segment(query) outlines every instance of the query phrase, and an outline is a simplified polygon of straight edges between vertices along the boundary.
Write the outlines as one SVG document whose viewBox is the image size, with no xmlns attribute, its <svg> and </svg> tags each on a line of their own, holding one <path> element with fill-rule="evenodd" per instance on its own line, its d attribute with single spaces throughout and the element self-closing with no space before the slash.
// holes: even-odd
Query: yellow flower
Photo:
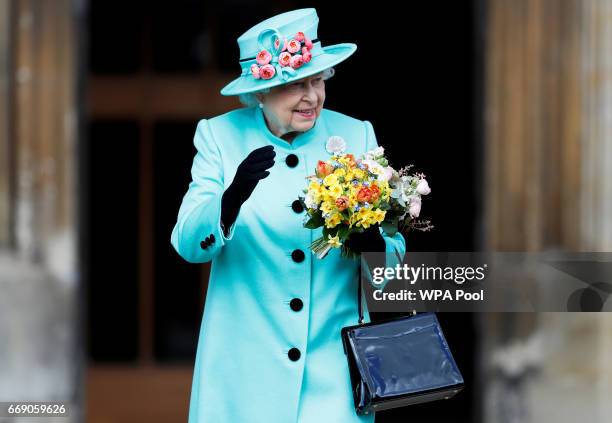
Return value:
<svg viewBox="0 0 612 423">
<path fill-rule="evenodd" d="M 340 184 L 336 184 L 332 186 L 331 186 L 329 191 L 330 193 L 334 198 L 334 199 L 337 198 L 343 194 L 343 190 L 341 185 Z"/>
<path fill-rule="evenodd" d="M 323 180 L 324 185 L 329 187 L 338 183 L 338 179 L 336 175 L 332 173 L 332 174 L 327 175 Z"/>
<path fill-rule="evenodd" d="M 311 190 L 318 190 L 320 187 L 320 185 L 318 181 L 316 180 L 311 180 L 309 183 L 308 189 Z"/>
<path fill-rule="evenodd" d="M 341 247 L 342 244 L 341 243 L 338 235 L 332 237 L 331 234 L 328 234 L 328 244 L 330 244 L 333 248 L 337 248 Z"/>
<path fill-rule="evenodd" d="M 357 222 L 357 226 L 361 226 L 366 229 L 370 226 L 370 222 L 366 219 L 364 220 L 359 220 L 361 221 Z"/>
<path fill-rule="evenodd" d="M 373 217 L 376 223 L 382 223 L 384 220 L 386 213 L 387 212 L 381 209 L 375 209 L 373 213 Z"/>
<path fill-rule="evenodd" d="M 325 219 L 325 223 L 326 227 L 331 228 L 332 228 L 336 226 L 341 222 L 342 218 L 340 214 L 338 213 L 334 213 L 329 217 Z"/>
<path fill-rule="evenodd" d="M 333 209 L 334 211 L 335 205 L 336 204 L 326 200 L 321 204 L 320 208 L 323 213 L 331 213 Z"/>
<path fill-rule="evenodd" d="M 358 179 L 362 179 L 366 176 L 364 171 L 358 168 L 354 168 L 356 169 L 353 169 L 354 178 Z"/>
<path fill-rule="evenodd" d="M 341 177 L 346 175 L 346 172 L 344 168 L 337 168 L 334 172 L 334 173 L 337 177 Z"/>
<path fill-rule="evenodd" d="M 360 220 L 367 219 L 367 217 L 371 212 L 370 210 L 364 207 L 361 207 L 357 213 L 357 216 L 358 214 Z"/>
</svg>

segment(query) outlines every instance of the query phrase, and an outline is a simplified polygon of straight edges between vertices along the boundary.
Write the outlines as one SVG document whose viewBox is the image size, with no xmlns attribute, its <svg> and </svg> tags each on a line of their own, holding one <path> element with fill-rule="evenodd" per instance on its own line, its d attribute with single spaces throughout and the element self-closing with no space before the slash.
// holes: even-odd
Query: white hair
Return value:
<svg viewBox="0 0 612 423">
<path fill-rule="evenodd" d="M 241 103 L 247 107 L 252 107 L 258 105 L 259 101 L 256 94 L 266 94 L 270 92 L 270 88 L 266 88 L 258 91 L 245 93 L 238 96 Z M 326 80 L 334 76 L 335 70 L 332 66 L 322 71 L 323 80 Z"/>
</svg>

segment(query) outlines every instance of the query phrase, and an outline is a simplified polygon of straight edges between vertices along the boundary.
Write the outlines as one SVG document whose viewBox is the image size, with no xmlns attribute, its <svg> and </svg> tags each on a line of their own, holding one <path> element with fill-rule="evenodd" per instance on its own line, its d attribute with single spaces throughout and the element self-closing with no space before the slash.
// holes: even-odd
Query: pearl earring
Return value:
<svg viewBox="0 0 612 423">
<path fill-rule="evenodd" d="M 262 108 L 263 110 L 263 103 L 259 103 L 259 108 Z"/>
</svg>

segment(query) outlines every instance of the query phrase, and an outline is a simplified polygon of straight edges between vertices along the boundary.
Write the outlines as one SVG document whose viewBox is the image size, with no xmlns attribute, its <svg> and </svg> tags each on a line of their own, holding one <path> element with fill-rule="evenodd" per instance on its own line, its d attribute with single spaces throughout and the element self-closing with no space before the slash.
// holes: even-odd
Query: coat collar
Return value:
<svg viewBox="0 0 612 423">
<path fill-rule="evenodd" d="M 270 142 L 281 147 L 291 150 L 299 149 L 302 146 L 308 143 L 309 141 L 318 137 L 322 139 L 325 124 L 324 119 L 324 110 L 323 108 L 313 127 L 307 131 L 301 133 L 296 136 L 291 143 L 277 136 L 271 132 L 266 123 L 263 111 L 260 107 L 254 107 L 256 124 L 258 128 Z"/>
</svg>

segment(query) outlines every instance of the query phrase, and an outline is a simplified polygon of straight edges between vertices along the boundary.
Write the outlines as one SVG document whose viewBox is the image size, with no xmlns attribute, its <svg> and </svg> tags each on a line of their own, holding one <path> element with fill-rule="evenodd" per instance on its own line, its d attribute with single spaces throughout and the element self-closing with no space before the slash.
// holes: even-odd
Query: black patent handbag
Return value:
<svg viewBox="0 0 612 423">
<path fill-rule="evenodd" d="M 373 323 L 364 323 L 362 299 L 361 263 L 359 270 L 358 295 L 359 324 L 342 328 L 341 335 L 345 353 L 347 356 L 356 413 L 361 415 L 383 410 L 443 399 L 449 399 L 463 389 L 464 381 L 452 355 L 435 314 L 430 312 L 420 313 L 413 312 L 411 316 L 390 319 Z"/>
</svg>

